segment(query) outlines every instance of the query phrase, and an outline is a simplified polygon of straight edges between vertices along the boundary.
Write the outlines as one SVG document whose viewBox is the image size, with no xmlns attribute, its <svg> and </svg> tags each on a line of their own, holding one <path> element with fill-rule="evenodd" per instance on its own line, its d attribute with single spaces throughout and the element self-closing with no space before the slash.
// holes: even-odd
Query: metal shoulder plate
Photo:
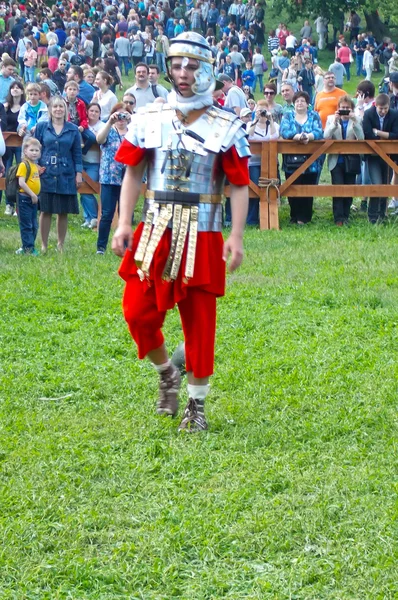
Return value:
<svg viewBox="0 0 398 600">
<path fill-rule="evenodd" d="M 245 130 L 244 130 L 242 121 L 234 114 L 212 106 L 206 113 L 206 119 L 209 125 L 210 129 L 209 135 L 205 137 L 204 148 L 209 151 L 218 153 L 220 151 L 224 152 L 236 145 L 239 156 L 250 156 L 250 152 Z"/>
</svg>

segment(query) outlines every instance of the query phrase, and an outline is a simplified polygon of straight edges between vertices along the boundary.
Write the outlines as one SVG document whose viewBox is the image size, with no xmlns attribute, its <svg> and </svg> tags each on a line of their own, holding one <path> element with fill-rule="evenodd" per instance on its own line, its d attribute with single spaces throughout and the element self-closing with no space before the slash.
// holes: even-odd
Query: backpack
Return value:
<svg viewBox="0 0 398 600">
<path fill-rule="evenodd" d="M 151 90 L 155 99 L 159 97 L 159 94 L 157 89 L 157 85 L 155 84 L 151 84 Z"/>
<path fill-rule="evenodd" d="M 7 200 L 11 203 L 15 204 L 17 200 L 19 187 L 17 172 L 19 165 L 14 165 L 9 168 L 6 176 L 5 187 L 6 194 Z M 30 177 L 31 172 L 31 168 L 29 162 L 22 160 L 26 167 L 27 171 L 25 181 L 27 181 Z"/>
<path fill-rule="evenodd" d="M 42 46 L 48 46 L 48 42 L 46 34 L 43 32 L 39 32 L 39 44 Z"/>
</svg>

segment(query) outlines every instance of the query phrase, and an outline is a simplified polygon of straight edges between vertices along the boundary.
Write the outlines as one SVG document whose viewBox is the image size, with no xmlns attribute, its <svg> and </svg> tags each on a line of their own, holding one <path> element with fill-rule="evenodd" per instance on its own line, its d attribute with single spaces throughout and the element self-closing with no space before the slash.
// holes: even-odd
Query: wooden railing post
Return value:
<svg viewBox="0 0 398 600">
<path fill-rule="evenodd" d="M 260 210 L 260 230 L 269 229 L 269 207 L 267 199 L 267 192 L 265 188 L 260 188 L 260 192 L 259 196 L 260 200 L 259 206 Z M 267 143 L 262 143 L 261 158 L 260 177 L 269 179 L 269 161 L 270 145 L 267 141 Z"/>
<path fill-rule="evenodd" d="M 269 213 L 269 229 L 279 229 L 279 218 L 278 195 L 277 190 L 274 186 L 270 186 L 268 193 Z M 269 151 L 268 155 L 269 163 L 269 178 L 272 180 L 277 180 L 278 172 L 278 160 L 277 141 L 269 141 Z"/>
</svg>

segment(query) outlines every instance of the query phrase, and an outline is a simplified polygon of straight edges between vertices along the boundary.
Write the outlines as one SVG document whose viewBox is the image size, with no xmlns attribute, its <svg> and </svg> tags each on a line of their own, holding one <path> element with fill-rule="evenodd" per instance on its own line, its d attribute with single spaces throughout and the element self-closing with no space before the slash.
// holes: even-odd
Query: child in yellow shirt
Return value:
<svg viewBox="0 0 398 600">
<path fill-rule="evenodd" d="M 38 253 L 35 247 L 35 241 L 38 229 L 37 215 L 38 209 L 38 199 L 41 189 L 39 168 L 37 164 L 41 154 L 41 143 L 33 137 L 29 137 L 24 140 L 22 151 L 23 159 L 18 167 L 16 175 L 18 179 L 19 190 L 18 195 L 18 218 L 22 243 L 22 247 L 15 252 L 18 254 L 30 254 L 37 257 Z"/>
</svg>

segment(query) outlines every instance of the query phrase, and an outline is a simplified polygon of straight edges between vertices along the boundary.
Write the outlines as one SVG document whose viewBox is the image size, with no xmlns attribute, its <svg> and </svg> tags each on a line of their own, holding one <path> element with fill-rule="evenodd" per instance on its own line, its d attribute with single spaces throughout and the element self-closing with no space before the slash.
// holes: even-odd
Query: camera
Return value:
<svg viewBox="0 0 398 600">
<path fill-rule="evenodd" d="M 261 117 L 265 117 L 269 116 L 266 110 L 262 110 L 261 112 L 260 110 L 260 115 Z"/>
<path fill-rule="evenodd" d="M 350 110 L 348 109 L 340 109 L 338 112 L 339 115 L 342 116 L 348 116 L 350 114 Z"/>
<path fill-rule="evenodd" d="M 118 113 L 118 120 L 126 120 L 128 119 L 128 115 L 125 113 Z"/>
</svg>

